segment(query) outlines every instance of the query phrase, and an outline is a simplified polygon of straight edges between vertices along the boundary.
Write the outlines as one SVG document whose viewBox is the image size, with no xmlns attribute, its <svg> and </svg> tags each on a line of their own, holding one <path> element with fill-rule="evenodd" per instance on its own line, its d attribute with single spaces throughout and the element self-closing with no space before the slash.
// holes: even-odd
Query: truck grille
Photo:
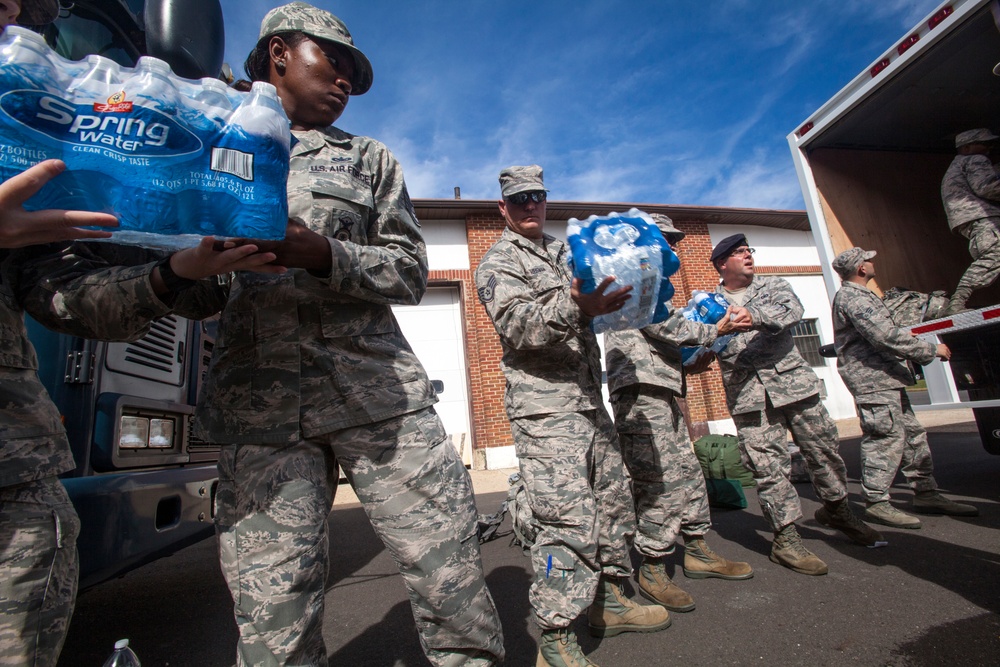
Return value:
<svg viewBox="0 0 1000 667">
<path fill-rule="evenodd" d="M 184 376 L 183 369 L 184 347 L 187 328 L 177 316 L 169 315 L 155 321 L 146 335 L 137 341 L 129 343 L 109 343 L 106 361 L 108 369 L 117 372 L 150 379 L 180 386 Z"/>
</svg>

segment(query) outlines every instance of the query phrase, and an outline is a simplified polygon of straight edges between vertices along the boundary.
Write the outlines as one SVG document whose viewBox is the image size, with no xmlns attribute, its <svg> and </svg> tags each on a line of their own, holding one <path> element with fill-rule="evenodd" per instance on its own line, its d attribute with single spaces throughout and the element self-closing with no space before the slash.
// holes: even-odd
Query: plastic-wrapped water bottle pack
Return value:
<svg viewBox="0 0 1000 667">
<path fill-rule="evenodd" d="M 687 305 L 681 311 L 684 317 L 690 321 L 714 325 L 725 317 L 730 304 L 721 294 L 695 290 Z M 734 335 L 730 334 L 718 337 L 711 347 L 681 347 L 682 364 L 686 366 L 692 365 L 705 354 L 710 352 L 718 353 L 725 349 Z"/>
<path fill-rule="evenodd" d="M 107 212 L 119 216 L 120 226 L 113 237 L 116 241 L 173 248 L 194 245 L 203 235 L 281 240 L 286 229 L 290 134 L 289 123 L 273 86 L 258 81 L 250 93 L 236 92 L 217 79 L 188 80 L 174 75 L 166 62 L 150 57 L 142 57 L 133 69 L 96 55 L 77 62 L 66 60 L 51 50 L 39 34 L 11 25 L 0 36 L 0 178 L 4 180 L 47 158 L 60 158 L 69 167 L 25 204 L 29 210 L 58 208 Z"/>
<path fill-rule="evenodd" d="M 680 263 L 654 222 L 646 213 L 634 208 L 623 214 L 613 212 L 605 216 L 592 216 L 583 221 L 574 218 L 570 219 L 567 233 L 571 252 L 569 260 L 574 277 L 581 279 L 583 293 L 592 292 L 607 276 L 615 276 L 615 281 L 607 288 L 608 292 L 628 286 L 633 286 L 631 297 L 619 311 L 594 318 L 591 324 L 592 330 L 597 333 L 643 327 L 664 320 L 671 312 L 670 300 L 675 292 L 668 278 L 678 270 Z"/>
</svg>

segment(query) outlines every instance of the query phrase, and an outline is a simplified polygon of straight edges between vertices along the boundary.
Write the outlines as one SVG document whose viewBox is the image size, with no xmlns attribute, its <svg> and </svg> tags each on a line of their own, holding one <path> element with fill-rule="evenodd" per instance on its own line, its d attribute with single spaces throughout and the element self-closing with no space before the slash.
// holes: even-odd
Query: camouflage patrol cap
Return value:
<svg viewBox="0 0 1000 667">
<path fill-rule="evenodd" d="M 280 32 L 298 32 L 342 46 L 352 54 L 355 67 L 351 95 L 361 95 L 369 90 L 373 81 L 373 70 L 369 60 L 354 44 L 353 40 L 345 24 L 331 13 L 300 1 L 296 1 L 273 9 L 264 18 L 262 22 L 258 42 Z"/>
<path fill-rule="evenodd" d="M 58 0 L 21 0 L 20 4 L 21 10 L 17 22 L 22 25 L 36 26 L 43 25 L 50 23 L 58 17 L 59 9 Z"/>
<path fill-rule="evenodd" d="M 537 165 L 529 166 L 513 166 L 503 169 L 500 173 L 499 180 L 501 187 L 501 193 L 504 198 L 521 192 L 542 191 L 548 192 L 543 183 L 543 169 Z"/>
<path fill-rule="evenodd" d="M 833 261 L 832 266 L 842 278 L 848 278 L 854 275 L 863 262 L 868 261 L 875 257 L 877 253 L 874 251 L 867 251 L 859 247 L 853 247 L 839 254 Z"/>
<path fill-rule="evenodd" d="M 668 243 L 676 243 L 682 240 L 687 235 L 675 227 L 671 218 L 663 214 L 654 213 L 649 215 L 654 221 Z"/>
<path fill-rule="evenodd" d="M 989 129 L 983 128 L 979 128 L 962 132 L 956 135 L 955 143 L 956 149 L 966 145 L 976 143 L 989 143 L 995 141 L 1000 138 L 992 133 Z"/>
</svg>

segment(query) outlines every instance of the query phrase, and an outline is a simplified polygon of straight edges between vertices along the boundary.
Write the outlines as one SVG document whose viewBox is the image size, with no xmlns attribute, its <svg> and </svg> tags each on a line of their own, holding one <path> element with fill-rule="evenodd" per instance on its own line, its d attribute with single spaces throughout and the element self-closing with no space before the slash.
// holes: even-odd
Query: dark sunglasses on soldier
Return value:
<svg viewBox="0 0 1000 667">
<path fill-rule="evenodd" d="M 536 203 L 541 203 L 546 201 L 546 192 L 542 191 L 533 191 L 531 192 L 524 192 L 513 194 L 507 197 L 507 201 L 516 205 L 521 206 L 525 205 L 528 202 L 529 198 Z"/>
</svg>

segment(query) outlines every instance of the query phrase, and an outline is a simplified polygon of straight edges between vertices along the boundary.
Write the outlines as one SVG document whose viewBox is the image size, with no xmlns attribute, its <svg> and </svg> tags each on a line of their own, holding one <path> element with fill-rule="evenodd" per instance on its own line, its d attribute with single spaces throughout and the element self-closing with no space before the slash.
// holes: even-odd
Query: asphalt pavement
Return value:
<svg viewBox="0 0 1000 667">
<path fill-rule="evenodd" d="M 815 522 L 811 515 L 820 506 L 810 484 L 797 484 L 805 516 L 798 526 L 807 546 L 830 565 L 828 576 L 806 577 L 769 562 L 770 534 L 751 488 L 746 511 L 713 511 L 714 530 L 707 538 L 714 549 L 730 559 L 749 561 L 756 571 L 753 580 L 738 582 L 686 579 L 681 572 L 681 549 L 667 563 L 679 584 L 696 598 L 696 611 L 672 615 L 673 625 L 662 632 L 597 639 L 589 637 L 583 618 L 575 627 L 584 649 L 601 667 L 682 664 L 686 667 L 726 665 L 845 665 L 911 667 L 1000 665 L 1000 456 L 989 456 L 981 446 L 970 410 L 919 413 L 929 431 L 939 485 L 954 498 L 979 506 L 979 518 L 926 517 L 920 531 L 884 528 L 890 546 L 867 550 Z M 213 538 L 81 594 L 59 667 L 101 667 L 117 639 L 128 637 L 144 667 L 222 667 L 234 664 L 236 633 L 229 593 L 218 569 Z M 331 516 L 331 565 L 324 630 L 331 666 L 427 666 L 419 646 L 404 586 L 391 559 L 374 534 L 353 494 L 341 489 Z M 528 558 L 509 544 L 509 535 L 483 545 L 483 562 L 503 622 L 508 666 L 534 666 L 538 638 L 526 597 L 531 578 Z M 507 471 L 473 471 L 480 511 L 493 512 L 505 497 Z M 856 419 L 840 422 L 842 453 L 848 465 L 852 499 L 858 501 L 858 432 Z M 892 498 L 905 510 L 913 494 L 897 481 Z"/>
</svg>

